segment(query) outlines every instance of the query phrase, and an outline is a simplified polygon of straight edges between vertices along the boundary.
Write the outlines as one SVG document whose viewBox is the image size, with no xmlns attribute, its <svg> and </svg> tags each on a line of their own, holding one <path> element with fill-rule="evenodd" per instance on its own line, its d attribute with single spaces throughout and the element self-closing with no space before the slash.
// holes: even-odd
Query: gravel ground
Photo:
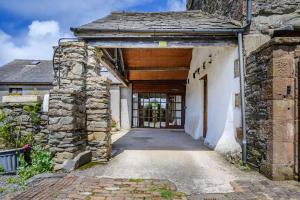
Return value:
<svg viewBox="0 0 300 200">
<path fill-rule="evenodd" d="M 20 186 L 19 184 L 15 183 L 8 183 L 12 180 L 16 180 L 18 177 L 15 175 L 1 175 L 0 178 L 0 199 L 4 196 L 9 193 L 21 191 L 24 189 L 24 186 Z"/>
</svg>

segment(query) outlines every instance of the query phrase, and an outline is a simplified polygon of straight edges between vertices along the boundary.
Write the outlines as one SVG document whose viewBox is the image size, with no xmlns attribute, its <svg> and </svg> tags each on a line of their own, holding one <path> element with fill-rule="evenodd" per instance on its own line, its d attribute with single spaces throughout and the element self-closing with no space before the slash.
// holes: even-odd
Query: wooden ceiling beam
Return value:
<svg viewBox="0 0 300 200">
<path fill-rule="evenodd" d="M 139 80 L 180 80 L 186 80 L 189 72 L 189 70 L 185 70 L 169 71 L 144 71 L 142 72 L 138 70 L 130 70 L 132 71 L 128 71 L 128 78 L 130 81 Z"/>
</svg>

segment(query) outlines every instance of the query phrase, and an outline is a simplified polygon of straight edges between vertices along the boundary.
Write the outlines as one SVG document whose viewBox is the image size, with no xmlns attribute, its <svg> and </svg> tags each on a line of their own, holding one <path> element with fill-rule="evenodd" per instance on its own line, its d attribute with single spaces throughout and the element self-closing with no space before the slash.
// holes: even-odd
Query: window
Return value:
<svg viewBox="0 0 300 200">
<path fill-rule="evenodd" d="M 22 95 L 22 88 L 9 88 L 9 94 L 14 95 Z"/>
</svg>

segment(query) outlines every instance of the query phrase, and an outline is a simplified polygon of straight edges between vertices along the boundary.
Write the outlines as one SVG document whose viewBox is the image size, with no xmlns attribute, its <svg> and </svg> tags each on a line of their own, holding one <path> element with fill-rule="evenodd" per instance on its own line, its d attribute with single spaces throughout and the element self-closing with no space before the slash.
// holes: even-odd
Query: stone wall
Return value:
<svg viewBox="0 0 300 200">
<path fill-rule="evenodd" d="M 213 14 L 226 16 L 236 20 L 242 20 L 244 16 L 243 8 L 244 8 L 245 1 L 239 0 L 213 0 L 215 1 L 209 0 L 187 0 L 187 10 L 201 10 L 205 12 Z"/>
<path fill-rule="evenodd" d="M 43 145 L 47 145 L 48 141 L 48 136 L 49 132 L 47 128 L 47 124 L 48 118 L 47 113 L 42 113 L 44 112 L 38 111 L 36 116 L 34 120 L 32 116 L 32 114 L 25 108 L 35 105 L 41 108 L 41 104 L 21 103 L 1 103 L 0 106 L 0 110 L 2 110 L 5 114 L 9 114 L 11 118 L 17 126 L 17 129 L 20 129 L 20 135 L 24 135 L 30 133 L 33 135 L 34 141 L 35 143 Z M 2 148 L 6 148 L 3 145 Z"/>
<path fill-rule="evenodd" d="M 86 120 L 87 118 L 86 128 L 88 135 L 88 145 L 92 153 L 93 160 L 106 160 L 110 158 L 111 150 L 111 137 L 110 133 L 111 129 L 110 122 L 111 124 L 110 99 L 110 83 L 107 77 L 101 77 L 100 74 L 101 63 L 104 63 L 101 59 L 102 55 L 102 52 L 92 47 L 88 47 L 87 51 L 88 57 L 87 61 L 86 78 Z"/>
<path fill-rule="evenodd" d="M 93 160 L 106 160 L 110 158 L 111 147 L 110 138 L 110 130 L 109 87 L 109 83 L 108 79 L 100 76 L 100 67 L 103 61 L 101 59 L 101 50 L 97 50 L 93 47 L 87 45 L 83 42 L 62 42 L 56 51 L 55 58 L 55 74 L 54 89 L 50 91 L 49 110 L 49 126 L 50 134 L 49 143 L 51 150 L 55 157 L 54 160 L 56 164 L 55 170 L 61 169 L 65 161 L 73 159 L 81 152 L 91 150 Z"/>
<path fill-rule="evenodd" d="M 245 82 L 246 82 L 245 92 L 246 100 L 246 114 L 248 162 L 267 176 L 275 180 L 293 179 L 295 175 L 295 164 L 296 158 L 295 154 L 296 138 L 297 134 L 296 127 L 297 118 L 296 113 L 297 108 L 295 95 L 296 87 L 296 64 L 299 57 L 296 44 L 300 40 L 291 38 L 276 38 L 271 41 L 253 53 L 247 58 Z"/>
<path fill-rule="evenodd" d="M 245 52 L 247 56 L 253 51 L 260 47 L 263 44 L 269 41 L 273 35 L 275 29 L 281 29 L 293 25 L 299 26 L 300 22 L 300 0 L 253 0 L 252 3 L 252 17 L 253 15 L 252 23 L 248 32 L 245 32 L 244 40 Z M 198 9 L 213 14 L 226 16 L 238 20 L 243 21 L 246 26 L 247 6 L 247 0 L 217 0 L 213 1 L 209 0 L 187 0 L 187 8 L 191 10 Z"/>
</svg>

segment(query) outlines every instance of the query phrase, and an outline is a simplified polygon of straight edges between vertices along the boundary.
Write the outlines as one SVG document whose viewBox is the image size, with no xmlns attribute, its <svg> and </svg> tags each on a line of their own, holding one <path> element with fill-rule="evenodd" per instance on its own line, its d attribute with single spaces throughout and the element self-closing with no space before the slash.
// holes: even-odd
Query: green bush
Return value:
<svg viewBox="0 0 300 200">
<path fill-rule="evenodd" d="M 23 110 L 30 115 L 31 121 L 33 125 L 40 125 L 41 121 L 41 120 L 38 115 L 38 114 L 40 111 L 40 105 L 36 104 L 32 104 L 34 105 L 27 105 L 23 106 Z"/>
<path fill-rule="evenodd" d="M 4 172 L 5 170 L 3 166 L 1 164 L 0 166 L 0 174 Z"/>
<path fill-rule="evenodd" d="M 21 118 L 19 117 L 16 121 L 15 117 L 10 114 L 4 114 L 0 109 L 0 139 L 2 144 L 7 148 L 20 148 L 24 146 L 25 144 L 29 144 L 32 145 L 33 141 L 33 134 L 29 132 L 21 135 L 20 130 Z M 24 106 L 23 108 L 25 112 L 29 112 L 27 111 L 30 110 L 30 116 L 33 124 L 36 124 L 40 120 L 37 113 L 38 111 L 38 107 L 36 106 Z"/>
<path fill-rule="evenodd" d="M 53 170 L 53 166 L 51 153 L 49 151 L 45 150 L 40 146 L 33 146 L 31 154 L 32 161 L 32 165 L 28 165 L 25 161 L 23 156 L 20 157 L 20 165 L 18 168 L 17 173 L 20 178 L 21 178 L 22 182 L 24 182 L 35 175 L 42 173 L 49 172 Z"/>
</svg>

